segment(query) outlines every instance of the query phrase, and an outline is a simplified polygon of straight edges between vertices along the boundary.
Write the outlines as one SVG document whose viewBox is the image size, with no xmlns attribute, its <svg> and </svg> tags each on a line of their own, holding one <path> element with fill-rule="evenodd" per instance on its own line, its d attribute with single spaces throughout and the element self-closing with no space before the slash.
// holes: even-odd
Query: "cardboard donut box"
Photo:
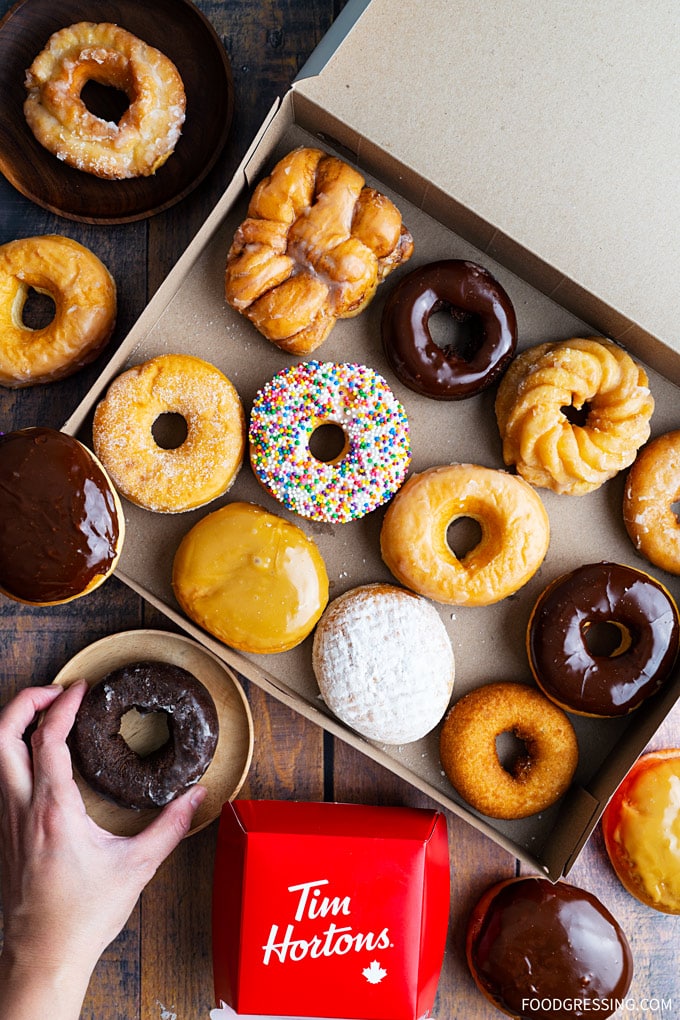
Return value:
<svg viewBox="0 0 680 1020">
<path fill-rule="evenodd" d="M 656 405 L 651 428 L 656 435 L 679 425 L 680 338 L 675 335 L 675 281 L 680 278 L 678 232 L 678 132 L 671 128 L 676 112 L 668 82 L 676 73 L 670 45 L 678 25 L 670 4 L 652 10 L 616 0 L 566 5 L 488 0 L 475 5 L 439 0 L 417 5 L 399 0 L 351 0 L 292 88 L 273 108 L 216 207 L 117 351 L 100 379 L 66 423 L 64 429 L 90 444 L 92 411 L 111 380 L 125 368 L 166 352 L 194 353 L 217 365 L 234 383 L 247 410 L 263 382 L 296 360 L 272 346 L 223 300 L 225 255 L 255 183 L 295 146 L 310 144 L 341 155 L 394 200 L 415 240 L 414 257 L 384 282 L 372 304 L 357 318 L 340 321 L 315 356 L 325 361 L 362 361 L 383 374 L 407 409 L 413 441 L 412 470 L 459 461 L 503 468 L 491 391 L 454 404 L 430 400 L 405 389 L 389 371 L 380 343 L 380 315 L 387 294 L 404 272 L 439 258 L 467 258 L 485 265 L 503 284 L 517 310 L 520 349 L 546 340 L 601 334 L 618 341 L 647 366 Z M 289 652 L 264 657 L 239 654 L 195 626 L 179 610 L 170 584 L 173 555 L 182 537 L 199 518 L 228 500 L 249 500 L 289 517 L 259 486 L 246 463 L 229 494 L 204 509 L 177 515 L 154 514 L 125 502 L 127 537 L 117 574 L 183 629 L 264 690 L 387 767 L 530 865 L 555 879 L 568 873 L 614 789 L 676 701 L 680 688 L 678 672 L 664 690 L 624 720 L 573 718 L 581 751 L 573 787 L 558 805 L 530 819 L 502 823 L 479 815 L 457 796 L 443 775 L 438 757 L 438 732 L 405 747 L 381 746 L 361 738 L 334 718 L 320 698 L 311 666 L 311 639 Z M 629 563 L 657 575 L 678 598 L 679 581 L 652 568 L 638 556 L 623 528 L 620 506 L 624 480 L 621 475 L 587 496 L 571 497 L 540 491 L 551 521 L 551 545 L 540 571 L 521 591 L 497 605 L 480 608 L 438 606 L 457 656 L 454 699 L 485 682 L 503 679 L 531 682 L 523 638 L 531 609 L 543 587 L 568 568 L 602 559 Z M 379 555 L 380 509 L 361 520 L 340 526 L 295 520 L 317 542 L 328 568 L 332 598 L 361 583 L 393 580 Z"/>
</svg>

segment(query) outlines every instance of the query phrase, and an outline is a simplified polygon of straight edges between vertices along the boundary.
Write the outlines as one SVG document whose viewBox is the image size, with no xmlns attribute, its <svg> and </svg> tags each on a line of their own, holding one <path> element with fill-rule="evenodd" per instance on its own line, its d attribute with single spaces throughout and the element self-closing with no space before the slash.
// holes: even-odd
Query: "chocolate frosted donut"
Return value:
<svg viewBox="0 0 680 1020">
<path fill-rule="evenodd" d="M 219 724 L 213 699 L 197 678 L 183 668 L 163 662 L 147 661 L 129 664 L 110 672 L 88 691 L 79 710 L 69 740 L 74 762 L 79 772 L 92 788 L 122 806 L 137 809 L 162 806 L 201 778 L 211 761 L 217 745 Z M 162 746 L 143 757 L 132 750 L 119 731 L 123 716 L 133 708 L 142 714 L 154 712 L 165 713 L 170 737 Z"/>
<path fill-rule="evenodd" d="M 502 881 L 489 888 L 473 909 L 467 926 L 466 953 L 472 976 L 480 989 L 498 1009 L 523 1020 L 567 1020 L 587 1016 L 610 1017 L 628 992 L 633 974 L 633 961 L 628 941 L 617 921 L 593 894 L 563 882 L 553 883 L 546 878 L 533 876 Z"/>
<path fill-rule="evenodd" d="M 385 305 L 381 323 L 383 345 L 388 362 L 399 379 L 412 390 L 435 399 L 450 400 L 466 398 L 489 386 L 499 377 L 514 353 L 517 341 L 516 317 L 512 303 L 503 288 L 487 270 L 475 263 L 463 260 L 442 260 L 418 268 L 403 278 L 392 292 Z M 461 343 L 441 347 L 433 340 L 429 326 L 430 316 L 446 308 L 465 333 Z"/>
</svg>

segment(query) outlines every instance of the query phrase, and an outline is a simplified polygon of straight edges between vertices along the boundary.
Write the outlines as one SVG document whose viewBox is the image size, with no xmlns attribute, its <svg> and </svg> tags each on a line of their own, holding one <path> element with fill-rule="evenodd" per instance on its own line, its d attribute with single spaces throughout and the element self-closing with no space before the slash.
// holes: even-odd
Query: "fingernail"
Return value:
<svg viewBox="0 0 680 1020">
<path fill-rule="evenodd" d="M 189 800 L 191 805 L 194 810 L 197 809 L 204 800 L 207 794 L 207 789 L 201 785 L 197 785 L 192 790 Z"/>
</svg>

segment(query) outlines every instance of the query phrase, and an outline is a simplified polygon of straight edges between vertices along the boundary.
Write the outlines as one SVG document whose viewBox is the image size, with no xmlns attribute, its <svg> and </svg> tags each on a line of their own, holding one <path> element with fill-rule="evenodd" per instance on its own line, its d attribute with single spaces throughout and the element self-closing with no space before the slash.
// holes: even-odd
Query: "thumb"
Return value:
<svg viewBox="0 0 680 1020">
<path fill-rule="evenodd" d="M 153 873 L 189 832 L 194 814 L 207 795 L 207 789 L 197 784 L 166 805 L 156 818 L 141 832 L 130 838 L 129 848 L 141 861 L 150 865 Z"/>
</svg>

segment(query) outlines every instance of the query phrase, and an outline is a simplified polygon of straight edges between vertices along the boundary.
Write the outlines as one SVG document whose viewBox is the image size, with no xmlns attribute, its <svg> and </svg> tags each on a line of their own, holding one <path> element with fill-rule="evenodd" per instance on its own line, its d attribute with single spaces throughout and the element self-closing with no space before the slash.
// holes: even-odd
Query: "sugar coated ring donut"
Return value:
<svg viewBox="0 0 680 1020">
<path fill-rule="evenodd" d="M 388 500 L 403 482 L 410 462 L 409 426 L 405 410 L 382 377 L 370 368 L 357 364 L 309 361 L 281 371 L 259 391 L 253 403 L 249 432 L 251 464 L 256 475 L 267 491 L 287 508 L 308 519 L 342 523 L 364 516 Z M 309 441 L 318 427 L 329 424 L 339 426 L 344 433 L 344 447 L 340 454 L 327 462 L 317 459 L 310 450 Z"/>
<path fill-rule="evenodd" d="M 645 905 L 665 913 L 680 914 L 680 748 L 667 748 L 647 752 L 637 760 L 619 786 L 604 811 L 601 824 L 606 849 L 618 877 L 626 889 Z"/>
<path fill-rule="evenodd" d="M 184 122 L 186 101 L 183 83 L 176 67 L 168 57 L 119 26 L 109 23 L 80 22 L 55 32 L 27 70 L 25 84 L 28 94 L 24 104 L 25 117 L 37 140 L 56 157 L 71 166 L 102 178 L 123 179 L 154 174 L 175 149 Z M 118 123 L 104 120 L 89 111 L 81 98 L 82 87 L 91 80 L 119 89 L 128 95 L 130 104 Z"/>
<path fill-rule="evenodd" d="M 669 678 L 678 653 L 680 628 L 677 607 L 669 592 L 650 575 L 623 564 L 600 562 L 581 566 L 555 579 L 536 601 L 527 628 L 527 650 L 532 673 L 543 692 L 562 708 L 584 715 L 608 717 L 624 715 L 640 706 L 644 700 L 659 690 Z M 604 639 L 603 628 L 616 640 L 591 650 L 589 639 L 596 643 L 597 631 L 592 628 L 600 628 L 600 642 Z"/>
<path fill-rule="evenodd" d="M 544 343 L 519 354 L 510 365 L 499 386 L 495 407 L 505 463 L 513 466 L 531 484 L 560 493 L 578 495 L 594 490 L 633 462 L 639 448 L 650 436 L 649 422 L 654 406 L 645 371 L 621 347 L 601 338 L 577 338 L 564 341 Z"/>
<path fill-rule="evenodd" d="M 448 707 L 454 680 L 454 655 L 446 629 L 434 606 L 420 597 L 395 586 L 375 583 L 355 588 L 339 596 L 328 606 L 316 627 L 313 645 L 313 667 L 322 697 L 332 712 L 353 729 L 369 739 L 388 744 L 402 744 L 421 738 L 436 726 Z"/>
<path fill-rule="evenodd" d="M 200 779 L 207 769 L 216 749 L 219 731 L 219 720 L 211 695 L 195 676 L 183 668 L 165 662 L 143 661 L 123 666 L 110 672 L 88 690 L 79 709 L 69 739 L 75 765 L 83 779 L 95 790 L 124 807 L 137 809 L 161 807 Z M 126 713 L 134 709 L 142 713 L 165 713 L 169 740 L 147 755 L 136 754 L 121 734 L 121 721 Z"/>
<path fill-rule="evenodd" d="M 515 592 L 530 579 L 542 563 L 548 548 L 550 535 L 548 516 L 537 493 L 524 480 L 504 472 L 468 463 L 435 467 L 411 476 L 394 498 L 385 515 L 380 537 L 382 558 L 395 577 L 406 586 L 439 602 L 475 606 L 492 604 Z M 465 518 L 475 519 L 481 530 L 481 540 L 461 558 L 457 556 L 447 542 L 447 530 L 454 521 Z"/>
<path fill-rule="evenodd" d="M 456 703 L 446 716 L 440 736 L 440 755 L 443 768 L 450 782 L 464 799 L 479 812 L 490 817 L 508 819 L 524 818 L 542 811 L 558 800 L 569 788 L 578 760 L 578 746 L 573 728 L 565 713 L 534 688 L 513 682 L 497 682 L 473 690 Z M 496 744 L 497 738 L 504 733 L 511 733 L 525 745 L 526 753 L 519 756 L 508 771 L 501 763 Z"/>
<path fill-rule="evenodd" d="M 680 429 L 657 437 L 649 442 L 639 453 L 628 474 L 623 496 L 623 520 L 628 534 L 636 549 L 652 564 L 675 575 L 680 574 L 680 524 L 672 506 L 680 500 Z"/>
<path fill-rule="evenodd" d="M 58 235 L 45 235 L 15 240 L 0 246 L 0 384 L 10 388 L 20 388 L 48 382 L 68 376 L 96 358 L 111 337 L 116 321 L 116 286 L 111 274 L 95 254 L 74 240 Z M 31 289 L 49 296 L 55 304 L 54 318 L 46 325 L 33 330 L 23 322 L 22 313 Z"/>
<path fill-rule="evenodd" d="M 443 260 L 420 267 L 403 277 L 392 291 L 384 307 L 381 323 L 382 341 L 386 357 L 396 375 L 410 389 L 436 399 L 461 399 L 476 394 L 496 381 L 514 353 L 517 341 L 517 329 L 515 312 L 507 293 L 487 270 L 474 262 L 462 260 Z M 469 333 L 461 343 L 441 347 L 433 340 L 429 327 L 430 316 L 445 308 Z"/>
<path fill-rule="evenodd" d="M 239 396 L 230 381 L 213 365 L 192 355 L 162 355 L 129 369 L 112 381 L 104 398 L 96 407 L 93 422 L 93 445 L 96 452 L 122 494 L 134 504 L 159 512 L 181 512 L 204 505 L 227 491 L 235 479 L 242 462 L 245 445 L 245 417 Z M 165 414 L 178 414 L 186 422 L 186 437 L 179 445 L 164 449 L 157 443 L 153 430 L 158 419 Z"/>
<path fill-rule="evenodd" d="M 234 501 L 200 519 L 181 541 L 174 558 L 172 580 L 174 595 L 187 616 L 228 645 L 241 651 L 263 654 L 285 651 L 298 645 L 310 634 L 328 602 L 328 577 L 323 560 L 315 543 L 294 524 L 254 504 Z"/>
</svg>

